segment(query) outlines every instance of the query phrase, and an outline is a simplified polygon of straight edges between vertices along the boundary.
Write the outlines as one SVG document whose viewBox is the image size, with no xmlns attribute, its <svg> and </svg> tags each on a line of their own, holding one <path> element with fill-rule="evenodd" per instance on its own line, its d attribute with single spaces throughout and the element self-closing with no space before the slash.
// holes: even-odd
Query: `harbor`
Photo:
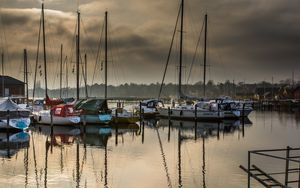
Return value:
<svg viewBox="0 0 300 188">
<path fill-rule="evenodd" d="M 299 17 L 298 4 L 292 1 L 288 4 L 256 0 L 249 2 L 222 1 L 192 0 L 163 1 L 123 0 L 110 1 L 82 0 L 76 2 L 47 0 L 35 1 L 5 0 L 0 3 L 0 187 L 29 187 L 84 188 L 91 187 L 133 188 L 138 187 L 153 188 L 193 187 L 212 188 L 259 188 L 263 187 L 300 188 L 300 101 L 299 52 L 299 28 L 296 21 Z"/>
</svg>

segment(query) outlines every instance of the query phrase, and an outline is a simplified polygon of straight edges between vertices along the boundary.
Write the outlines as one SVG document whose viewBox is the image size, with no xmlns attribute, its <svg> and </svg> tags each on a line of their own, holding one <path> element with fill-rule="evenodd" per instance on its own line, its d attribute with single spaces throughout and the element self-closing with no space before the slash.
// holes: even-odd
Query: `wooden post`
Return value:
<svg viewBox="0 0 300 188">
<path fill-rule="evenodd" d="M 218 102 L 218 117 L 220 117 L 220 104 Z"/>
<path fill-rule="evenodd" d="M 54 137 L 53 132 L 53 111 L 54 110 L 50 109 L 50 116 L 51 130 L 51 136 L 50 134 L 51 140 L 51 149 L 50 150 L 52 154 L 53 151 L 53 141 Z"/>
<path fill-rule="evenodd" d="M 196 103 L 194 111 L 195 117 L 194 118 L 196 122 L 197 120 L 197 105 Z"/>
<path fill-rule="evenodd" d="M 218 141 L 220 138 L 220 122 L 218 120 L 218 123 L 217 136 Z"/>
<path fill-rule="evenodd" d="M 86 125 L 87 127 L 86 117 L 87 116 L 83 115 L 83 126 L 84 134 L 86 134 Z"/>
<path fill-rule="evenodd" d="M 251 154 L 249 150 L 248 153 L 248 188 L 250 188 L 250 170 L 251 166 L 250 168 L 251 162 L 250 160 L 251 160 L 250 156 L 251 158 L 250 154 Z"/>
<path fill-rule="evenodd" d="M 6 131 L 7 145 L 7 157 L 10 157 L 10 150 L 9 135 L 9 124 L 10 116 L 10 112 L 11 111 L 7 110 L 7 122 Z"/>
<path fill-rule="evenodd" d="M 115 116 L 114 120 L 116 120 L 113 122 L 117 124 L 118 122 L 118 108 L 116 108 L 115 111 Z"/>
<path fill-rule="evenodd" d="M 139 106 L 139 111 L 140 123 L 142 121 L 142 104 L 141 106 L 142 103 L 140 101 Z M 142 124 L 140 124 L 140 125 L 141 125 Z"/>
<path fill-rule="evenodd" d="M 168 129 L 168 142 L 170 142 L 170 128 L 172 123 L 170 119 L 168 122 L 169 122 Z"/>
<path fill-rule="evenodd" d="M 116 124 L 116 131 L 115 135 L 116 133 L 115 138 L 115 144 L 117 147 L 118 143 L 118 124 Z"/>
<path fill-rule="evenodd" d="M 144 142 L 144 120 L 142 123 L 142 145 Z"/>
</svg>

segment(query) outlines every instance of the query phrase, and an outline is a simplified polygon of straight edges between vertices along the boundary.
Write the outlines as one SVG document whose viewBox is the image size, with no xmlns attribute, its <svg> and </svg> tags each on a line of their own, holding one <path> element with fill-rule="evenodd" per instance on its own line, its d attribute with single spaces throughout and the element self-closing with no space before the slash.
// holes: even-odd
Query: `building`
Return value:
<svg viewBox="0 0 300 188">
<path fill-rule="evenodd" d="M 12 77 L 8 76 L 0 76 L 0 95 L 1 97 L 16 96 L 20 96 L 24 97 L 25 95 L 25 83 Z"/>
<path fill-rule="evenodd" d="M 294 99 L 300 100 L 300 86 L 298 86 L 294 89 L 293 93 L 294 95 Z"/>
</svg>

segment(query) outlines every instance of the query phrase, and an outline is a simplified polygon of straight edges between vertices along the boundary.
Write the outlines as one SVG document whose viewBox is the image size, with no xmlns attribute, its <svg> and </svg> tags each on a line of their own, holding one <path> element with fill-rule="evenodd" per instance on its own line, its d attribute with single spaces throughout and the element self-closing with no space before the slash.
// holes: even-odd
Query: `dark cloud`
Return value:
<svg viewBox="0 0 300 188">
<path fill-rule="evenodd" d="M 229 79 L 255 81 L 271 78 L 275 74 L 278 80 L 287 78 L 294 69 L 296 76 L 300 69 L 300 24 L 300 3 L 296 0 L 291 0 L 287 3 L 279 0 L 257 0 L 249 1 L 221 0 L 213 1 L 205 0 L 201 1 L 189 0 L 186 4 L 185 14 L 184 55 L 185 71 L 188 71 L 195 49 L 196 42 L 201 29 L 205 12 L 208 12 L 208 47 L 209 79 L 213 79 L 217 82 Z M 122 75 L 121 82 L 160 82 L 169 47 L 180 1 L 168 0 L 164 1 L 120 0 L 111 1 L 101 0 L 81 0 L 79 8 L 82 16 L 81 47 L 81 53 L 87 53 L 90 64 L 90 70 L 94 69 L 95 59 L 104 18 L 104 12 L 109 10 L 109 53 L 115 64 L 115 68 L 123 70 L 110 70 L 119 72 L 109 76 L 112 83 L 117 83 L 114 78 Z M 35 62 L 35 58 L 40 12 L 40 0 L 1 0 L 1 23 L 5 31 L 6 43 L 1 28 L 1 47 L 8 51 L 11 64 L 21 65 L 23 48 L 27 48 L 32 53 L 30 62 Z M 56 62 L 59 58 L 60 44 L 64 43 L 64 51 L 69 60 L 75 61 L 75 34 L 77 4 L 72 0 L 45 0 L 46 14 L 47 53 L 51 65 L 49 69 L 50 75 L 55 76 L 57 72 Z M 177 31 L 171 64 L 167 76 L 167 81 L 175 81 L 176 66 L 178 62 L 178 48 L 179 40 Z M 196 82 L 202 79 L 202 65 L 203 37 L 201 43 L 193 71 L 192 81 Z M 99 74 L 97 79 L 99 83 L 103 74 Z M 19 75 L 12 69 L 11 74 Z M 100 65 L 96 65 L 96 69 L 100 71 Z M 89 73 L 89 81 L 93 75 Z M 103 56 L 98 59 L 103 60 Z"/>
</svg>

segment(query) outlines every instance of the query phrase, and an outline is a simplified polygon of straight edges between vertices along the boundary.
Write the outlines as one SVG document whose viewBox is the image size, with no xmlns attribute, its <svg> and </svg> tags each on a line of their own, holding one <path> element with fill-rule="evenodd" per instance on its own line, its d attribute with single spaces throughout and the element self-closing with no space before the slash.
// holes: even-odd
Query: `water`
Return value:
<svg viewBox="0 0 300 188">
<path fill-rule="evenodd" d="M 176 187 L 236 188 L 247 187 L 247 175 L 239 168 L 240 164 L 247 166 L 247 151 L 255 149 L 284 148 L 288 145 L 299 148 L 300 138 L 300 117 L 295 114 L 272 112 L 253 112 L 250 116 L 244 127 L 237 121 L 227 121 L 220 124 L 214 123 L 198 123 L 195 132 L 194 122 L 173 122 L 170 128 L 167 120 L 155 121 L 148 121 L 141 125 L 122 126 L 117 129 L 92 126 L 86 127 L 87 135 L 82 134 L 82 129 L 74 127 L 54 127 L 54 139 L 51 140 L 49 126 L 37 125 L 32 127 L 29 131 L 29 135 L 17 135 L 19 139 L 24 139 L 22 144 L 6 146 L 2 140 L 0 147 L 0 187 L 53 187 L 57 188 L 64 187 L 141 187 L 145 188 Z M 261 157 L 252 161 L 266 169 L 280 169 L 278 161 L 274 161 Z M 262 187 L 255 180 L 251 180 L 252 187 Z M 1 138 L 6 139 L 6 134 L 2 133 Z"/>
</svg>

